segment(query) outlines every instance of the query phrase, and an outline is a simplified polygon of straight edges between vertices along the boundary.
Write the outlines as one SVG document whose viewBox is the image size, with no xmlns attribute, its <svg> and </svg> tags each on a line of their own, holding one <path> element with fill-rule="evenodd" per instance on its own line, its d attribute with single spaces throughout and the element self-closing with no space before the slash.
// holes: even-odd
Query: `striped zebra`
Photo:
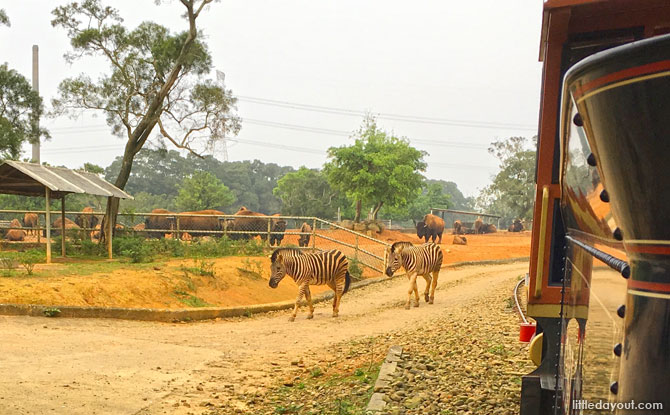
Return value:
<svg viewBox="0 0 670 415">
<path fill-rule="evenodd" d="M 272 262 L 271 267 L 272 274 L 269 283 L 270 288 L 276 288 L 285 275 L 291 276 L 299 287 L 294 309 L 289 321 L 294 321 L 298 311 L 299 303 L 304 295 L 308 303 L 309 309 L 308 319 L 312 319 L 314 311 L 309 285 L 327 285 L 334 291 L 333 312 L 333 317 L 337 317 L 339 313 L 339 306 L 342 295 L 348 291 L 351 280 L 348 270 L 348 260 L 342 252 L 335 250 L 305 254 L 296 249 L 281 248 L 274 251 L 271 257 Z"/>
<path fill-rule="evenodd" d="M 424 294 L 425 300 L 430 304 L 434 304 L 434 296 L 440 269 L 443 261 L 443 254 L 439 246 L 433 243 L 427 243 L 419 246 L 415 246 L 408 242 L 396 242 L 391 246 L 388 259 L 389 265 L 386 270 L 386 275 L 390 277 L 400 268 L 404 267 L 410 282 L 408 294 L 408 299 L 405 308 L 409 310 L 411 301 L 412 293 L 414 293 L 415 299 L 414 307 L 419 307 L 419 302 L 418 288 L 416 281 L 418 275 L 421 275 L 426 281 L 426 286 Z"/>
</svg>

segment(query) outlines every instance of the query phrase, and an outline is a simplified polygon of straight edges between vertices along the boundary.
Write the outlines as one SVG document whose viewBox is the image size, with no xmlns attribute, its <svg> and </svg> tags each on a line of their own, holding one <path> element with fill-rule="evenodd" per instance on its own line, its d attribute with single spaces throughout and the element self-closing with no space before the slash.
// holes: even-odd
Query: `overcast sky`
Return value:
<svg viewBox="0 0 670 415">
<path fill-rule="evenodd" d="M 324 107 L 380 114 L 379 124 L 383 129 L 409 138 L 414 146 L 428 152 L 426 177 L 454 181 L 466 195 L 476 195 L 497 171 L 497 161 L 485 150 L 491 141 L 513 135 L 533 136 L 537 131 L 541 70 L 538 58 L 542 0 L 437 1 L 343 0 L 224 1 L 212 5 L 198 21 L 210 48 L 216 69 L 224 72 L 226 85 L 239 97 L 238 114 L 243 120 L 238 142 L 228 142 L 229 161 L 255 159 L 285 165 L 319 167 L 326 161 L 326 148 L 350 143 L 347 133 L 359 127 L 363 117 L 320 111 Z M 51 27 L 51 10 L 65 1 L 28 0 L 16 1 L 0 0 L 11 21 L 11 28 L 0 27 L 0 59 L 30 79 L 32 44 L 40 46 L 40 92 L 49 105 L 62 79 L 84 71 L 94 76 L 108 69 L 103 61 L 68 65 L 62 55 L 70 49 L 65 31 Z M 122 153 L 124 141 L 110 134 L 103 117 L 84 116 L 76 120 L 65 118 L 43 120 L 53 137 L 42 146 L 42 161 L 79 168 L 85 161 L 105 166 Z M 156 7 L 153 0 L 109 0 L 104 3 L 118 8 L 128 28 L 148 19 L 182 32 L 188 25 L 181 17 L 183 7 L 175 0 Z M 391 114 L 409 116 L 411 121 L 383 118 Z M 223 160 L 221 147 L 214 155 Z M 304 105 L 313 111 L 296 109 Z M 27 147 L 24 157 L 31 157 Z"/>
</svg>

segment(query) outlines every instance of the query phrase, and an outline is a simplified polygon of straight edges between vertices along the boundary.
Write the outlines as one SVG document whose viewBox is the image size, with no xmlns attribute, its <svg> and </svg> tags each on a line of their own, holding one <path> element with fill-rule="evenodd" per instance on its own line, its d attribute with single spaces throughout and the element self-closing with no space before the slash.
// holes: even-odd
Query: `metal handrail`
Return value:
<svg viewBox="0 0 670 415">
<path fill-rule="evenodd" d="M 525 278 L 522 278 L 516 285 L 514 291 L 514 297 L 517 309 L 524 323 L 528 324 L 528 321 L 525 316 L 520 305 L 519 299 L 518 296 L 518 292 L 519 286 L 523 283 L 525 283 Z"/>
</svg>

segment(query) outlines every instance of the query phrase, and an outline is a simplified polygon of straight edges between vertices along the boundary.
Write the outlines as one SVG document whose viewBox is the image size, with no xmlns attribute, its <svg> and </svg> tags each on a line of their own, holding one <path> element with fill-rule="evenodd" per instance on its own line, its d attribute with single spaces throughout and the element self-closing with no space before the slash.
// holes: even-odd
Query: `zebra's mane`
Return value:
<svg viewBox="0 0 670 415">
<path fill-rule="evenodd" d="M 391 253 L 396 252 L 397 248 L 402 247 L 411 247 L 414 245 L 410 242 L 404 241 L 398 241 L 400 242 L 396 242 L 391 245 Z"/>
<path fill-rule="evenodd" d="M 279 248 L 274 250 L 270 258 L 271 258 L 271 262 L 274 263 L 279 255 L 283 252 L 290 252 L 296 254 L 302 255 L 303 254 L 301 250 L 297 248 Z"/>
</svg>

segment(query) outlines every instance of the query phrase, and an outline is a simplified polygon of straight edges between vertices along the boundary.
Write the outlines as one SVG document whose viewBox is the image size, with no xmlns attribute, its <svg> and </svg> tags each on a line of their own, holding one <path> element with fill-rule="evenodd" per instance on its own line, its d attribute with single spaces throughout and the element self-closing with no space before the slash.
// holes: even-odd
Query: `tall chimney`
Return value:
<svg viewBox="0 0 670 415">
<path fill-rule="evenodd" d="M 39 50 L 38 45 L 33 45 L 32 50 L 32 89 L 39 93 Z M 35 163 L 41 164 L 40 157 L 40 142 L 38 137 L 36 141 L 32 145 L 32 162 Z"/>
</svg>

